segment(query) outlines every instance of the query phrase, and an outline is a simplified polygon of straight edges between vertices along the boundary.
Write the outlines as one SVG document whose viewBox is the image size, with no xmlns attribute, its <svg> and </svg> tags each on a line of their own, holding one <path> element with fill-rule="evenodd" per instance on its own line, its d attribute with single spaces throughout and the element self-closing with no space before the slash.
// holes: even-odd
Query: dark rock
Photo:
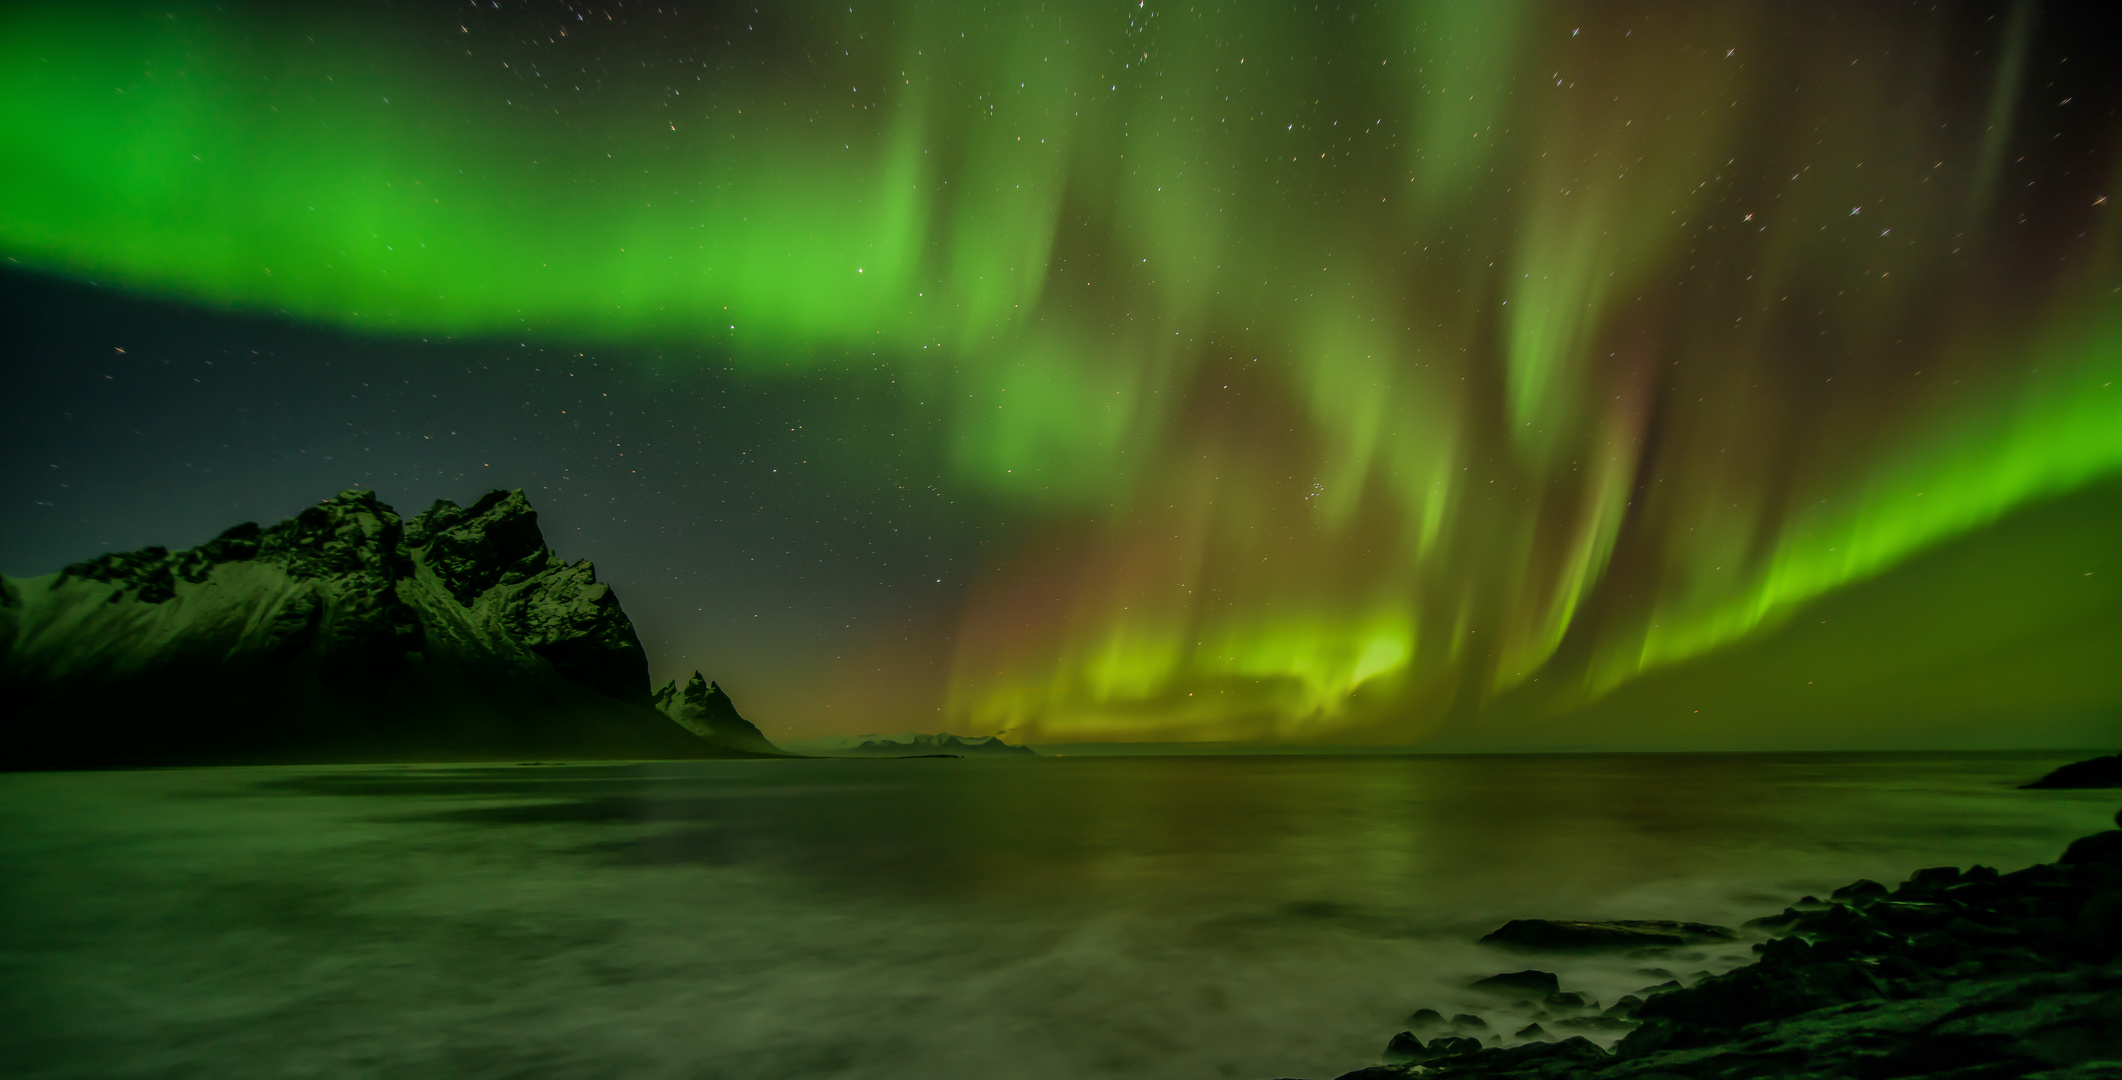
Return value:
<svg viewBox="0 0 2122 1080">
<path fill-rule="evenodd" d="M 1654 1054 L 1676 1045 L 1685 1045 L 1693 1039 L 1683 1041 L 1686 1034 L 1677 1022 L 1661 1019 L 1655 1019 L 1644 1023 L 1617 1042 L 1613 1048 L 1614 1057 L 1624 1059 L 1639 1058 Z"/>
<path fill-rule="evenodd" d="M 1595 1007 L 1596 1003 L 1589 1002 L 1581 993 L 1568 991 L 1560 991 L 1547 995 L 1542 1004 L 1548 1009 L 1564 1013 L 1579 1012 Z"/>
<path fill-rule="evenodd" d="M 1791 926 L 1804 914 L 1793 906 L 1778 914 L 1753 918 L 1742 923 L 1742 928 L 1749 929 L 1780 930 Z"/>
<path fill-rule="evenodd" d="M 2122 755 L 2095 758 L 2065 765 L 2029 784 L 2022 785 L 2022 789 L 2085 789 L 2122 787 Z"/>
<path fill-rule="evenodd" d="M 2093 962 L 2103 962 L 2113 959 L 2122 946 L 2122 890 L 2107 889 L 2096 893 L 2085 901 L 2069 929 L 2069 942 L 2083 959 Z"/>
<path fill-rule="evenodd" d="M 2122 1061 L 2089 1061 L 2060 1069 L 2048 1070 L 2025 1074 L 2023 1080 L 2122 1080 Z"/>
<path fill-rule="evenodd" d="M 1469 1064 L 1480 1064 L 1499 1072 L 1521 1068 L 1527 1064 L 1543 1062 L 1567 1062 L 1580 1064 L 1607 1063 L 1611 1056 L 1584 1036 L 1573 1036 L 1562 1040 L 1534 1042 L 1519 1046 L 1489 1049 L 1469 1060 Z"/>
<path fill-rule="evenodd" d="M 1477 1015 L 1463 1013 L 1454 1015 L 1450 1022 L 1452 1028 L 1456 1031 L 1484 1031 L 1489 1030 L 1490 1026 L 1484 1019 Z"/>
<path fill-rule="evenodd" d="M 1338 1075 L 1334 1080 L 1406 1080 L 1411 1074 L 1403 1069 L 1387 1065 L 1365 1067 Z"/>
<path fill-rule="evenodd" d="M 1432 1059 L 1476 1054 L 1483 1050 L 1484 1044 L 1479 1038 L 1446 1036 L 1431 1039 L 1426 1048 Z M 1484 1023 L 1478 1026 L 1484 1029 L 1488 1026 Z"/>
<path fill-rule="evenodd" d="M 1613 1017 L 1632 1016 L 1634 1011 L 1643 1003 L 1643 999 L 1633 993 L 1622 997 L 1606 1009 L 1602 1015 Z"/>
<path fill-rule="evenodd" d="M 1872 889 L 1846 891 L 1844 903 L 1799 913 L 1789 934 L 1760 944 L 1755 964 L 1660 993 L 1633 1009 L 1642 1024 L 1621 1037 L 1611 1058 L 1584 1057 L 1566 1064 L 1505 1057 L 1543 1044 L 1536 1043 L 1423 1064 L 1425 1077 L 1572 1077 L 1595 1080 L 1647 1080 L 1676 1077 L 1849 1077 L 1861 1080 L 1977 1080 L 2122 1075 L 2122 967 L 2100 966 L 2122 948 L 2122 872 L 2108 859 L 2106 833 L 2072 845 L 2073 859 L 2001 875 L 1988 868 L 1920 871 L 1885 900 Z M 1616 1017 L 1579 1016 L 1535 1026 L 1550 1030 L 1607 1033 L 1628 1025 Z"/>
<path fill-rule="evenodd" d="M 0 769 L 266 762 L 726 756 L 738 752 L 707 743 L 650 710 L 645 653 L 611 590 L 587 562 L 565 563 L 544 547 L 531 506 L 519 492 L 493 492 L 465 509 L 443 501 L 408 523 L 369 491 L 350 490 L 266 529 L 246 522 L 191 550 L 151 548 L 99 557 L 42 578 L 0 581 L 0 696 L 7 717 Z"/>
<path fill-rule="evenodd" d="M 1413 1011 L 1403 1022 L 1412 1030 L 1429 1030 L 1444 1026 L 1446 1022 L 1443 1017 L 1437 1010 L 1429 1008 L 1423 1008 Z"/>
<path fill-rule="evenodd" d="M 2071 843 L 2058 861 L 2063 864 L 2075 867 L 2093 864 L 2122 865 L 2122 831 L 2106 831 L 2081 838 Z"/>
<path fill-rule="evenodd" d="M 1529 969 L 1523 971 L 1498 974 L 1478 980 L 1470 985 L 1470 989 L 1500 997 L 1528 996 L 1537 999 L 1559 991 L 1559 979 L 1554 973 Z"/>
<path fill-rule="evenodd" d="M 1581 1070 L 1606 1064 L 1612 1060 L 1606 1052 L 1581 1035 L 1557 1041 L 1530 1041 L 1507 1047 L 1484 1048 L 1472 1053 L 1432 1059 L 1421 1064 L 1423 1075 L 1473 1076 L 1550 1077 L 1581 1074 Z"/>
<path fill-rule="evenodd" d="M 1633 1030 L 1638 1024 L 1617 1015 L 1596 1015 L 1571 1017 L 1552 1022 L 1556 1028 L 1566 1031 L 1618 1032 Z"/>
<path fill-rule="evenodd" d="M 1868 909 L 1867 915 L 1881 922 L 1892 931 L 1903 934 L 1910 934 L 1941 929 L 1952 920 L 1952 909 L 1939 904 L 1920 902 L 1891 901 L 1877 904 Z"/>
<path fill-rule="evenodd" d="M 1539 1023 L 1535 1022 L 1513 1033 L 1513 1038 L 1520 1040 L 1532 1040 L 1547 1041 L 1548 1033 Z"/>
<path fill-rule="evenodd" d="M 1632 949 L 1730 942 L 1738 937 L 1732 929 L 1706 924 L 1658 920 L 1574 921 L 1538 919 L 1513 920 L 1480 939 L 1479 943 L 1515 949 L 1550 952 L 1626 951 Z"/>
<path fill-rule="evenodd" d="M 1831 895 L 1832 899 L 1853 901 L 1867 898 L 1885 898 L 1890 891 L 1883 884 L 1867 879 L 1860 879 L 1857 881 L 1834 890 Z"/>
<path fill-rule="evenodd" d="M 1402 1031 L 1392 1037 L 1381 1056 L 1387 1063 L 1394 1064 L 1414 1061 L 1427 1060 L 1431 1055 L 1420 1039 L 1409 1031 Z"/>
</svg>

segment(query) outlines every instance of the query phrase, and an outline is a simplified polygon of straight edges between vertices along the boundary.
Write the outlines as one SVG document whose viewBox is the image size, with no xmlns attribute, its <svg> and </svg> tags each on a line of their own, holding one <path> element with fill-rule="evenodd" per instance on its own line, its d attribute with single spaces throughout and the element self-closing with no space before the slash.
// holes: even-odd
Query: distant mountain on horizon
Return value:
<svg viewBox="0 0 2122 1080">
<path fill-rule="evenodd" d="M 780 753 L 719 694 L 651 696 L 645 653 L 617 598 L 586 559 L 568 564 L 547 547 L 523 492 L 494 490 L 466 508 L 445 500 L 407 521 L 370 491 L 348 490 L 268 529 L 247 522 L 196 548 L 173 552 L 159 546 L 101 556 L 37 578 L 0 578 L 0 769 L 22 769 L 237 763 L 738 757 Z"/>
<path fill-rule="evenodd" d="M 1039 756 L 1028 747 L 1008 744 L 996 736 L 959 736 L 946 733 L 903 733 L 894 735 L 824 736 L 788 743 L 786 749 L 800 753 L 822 756 L 901 757 L 946 754 L 964 756 Z"/>
</svg>

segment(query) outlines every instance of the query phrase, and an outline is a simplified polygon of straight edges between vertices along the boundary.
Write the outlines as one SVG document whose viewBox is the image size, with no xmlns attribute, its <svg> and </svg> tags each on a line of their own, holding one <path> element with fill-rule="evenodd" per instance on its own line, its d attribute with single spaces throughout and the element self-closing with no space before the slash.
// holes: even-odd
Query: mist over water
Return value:
<svg viewBox="0 0 2122 1080">
<path fill-rule="evenodd" d="M 1470 944 L 1509 917 L 1678 918 L 1732 925 L 1863 876 L 1893 883 L 1921 866 L 2044 862 L 2113 813 L 2111 793 L 2014 791 L 2070 755 L 1881 756 L 1262 757 L 672 763 L 580 766 L 262 768 L 0 776 L 0 1055 L 20 1077 L 383 1075 L 418 1077 L 1327 1077 L 1370 1062 L 1413 1008 L 1495 1012 L 1458 988 L 1493 972 L 1541 966 L 1606 1002 L 1654 981 L 1640 969 L 1725 970 L 1744 946 L 1661 960 L 1524 958 Z"/>
</svg>

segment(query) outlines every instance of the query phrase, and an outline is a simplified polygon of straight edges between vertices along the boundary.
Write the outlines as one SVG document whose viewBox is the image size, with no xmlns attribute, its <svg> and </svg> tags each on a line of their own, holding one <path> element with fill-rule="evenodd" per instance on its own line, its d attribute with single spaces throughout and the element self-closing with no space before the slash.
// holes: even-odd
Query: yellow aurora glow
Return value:
<svg viewBox="0 0 2122 1080">
<path fill-rule="evenodd" d="M 944 436 L 960 480 L 1051 517 L 1050 536 L 995 566 L 963 616 L 947 709 L 957 727 L 1043 739 L 1311 739 L 1359 729 L 1413 739 L 1538 676 L 1565 707 L 1772 626 L 1802 605 L 2033 501 L 2122 468 L 2122 324 L 2106 159 L 2059 163 L 2056 153 L 2113 135 L 2110 118 L 2045 97 L 2027 19 L 1971 28 L 1949 15 L 1879 8 L 1425 3 L 1387 14 L 1124 6 L 1006 17 L 956 3 L 803 15 L 803 63 L 736 65 L 753 44 L 673 45 L 636 71 L 598 68 L 600 99 L 567 94 L 598 31 L 494 42 L 472 17 L 419 65 L 350 26 L 324 39 L 265 17 L 13 10 L 0 30 L 0 245 L 22 265 L 377 332 L 538 333 L 701 342 L 762 377 L 871 350 L 956 407 Z"/>
</svg>

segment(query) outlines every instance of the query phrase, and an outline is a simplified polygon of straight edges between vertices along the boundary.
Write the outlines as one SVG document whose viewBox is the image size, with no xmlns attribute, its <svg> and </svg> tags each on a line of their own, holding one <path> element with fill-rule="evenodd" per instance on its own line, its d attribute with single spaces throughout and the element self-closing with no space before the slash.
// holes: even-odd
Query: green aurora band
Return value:
<svg viewBox="0 0 2122 1080">
<path fill-rule="evenodd" d="M 2029 57 L 2031 8 L 1973 31 L 1952 17 L 1884 6 L 1408 4 L 1361 12 L 1126 5 L 992 10 L 954 4 L 842 5 L 781 14 L 772 45 L 742 21 L 612 58 L 613 27 L 556 15 L 538 38 L 497 33 L 476 5 L 424 17 L 416 36 L 270 13 L 15 6 L 0 16 L 0 247 L 18 266 L 382 334 L 543 335 L 577 341 L 688 342 L 758 378 L 875 355 L 928 398 L 954 402 L 945 437 L 958 479 L 1053 521 L 1048 537 L 993 567 L 963 615 L 946 710 L 957 727 L 1045 739 L 1318 739 L 1360 730 L 1416 739 L 1538 678 L 1558 709 L 1779 625 L 1803 605 L 2011 512 L 2122 470 L 2122 284 L 2104 160 L 2029 194 L 2019 171 L 2057 125 L 2112 123 L 2042 99 Z"/>
</svg>

